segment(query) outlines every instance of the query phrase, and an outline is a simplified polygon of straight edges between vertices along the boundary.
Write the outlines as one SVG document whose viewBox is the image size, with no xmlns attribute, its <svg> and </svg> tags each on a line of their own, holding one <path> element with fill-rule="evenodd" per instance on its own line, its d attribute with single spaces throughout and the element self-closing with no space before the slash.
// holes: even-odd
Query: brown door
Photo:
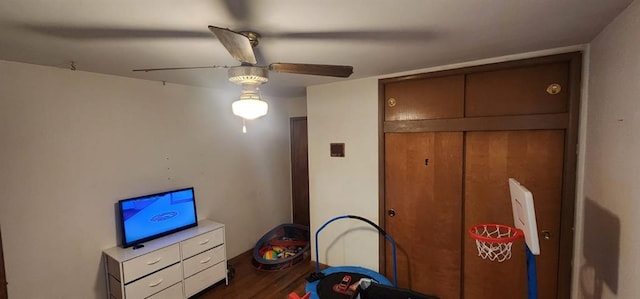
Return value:
<svg viewBox="0 0 640 299">
<path fill-rule="evenodd" d="M 6 299 L 8 298 L 7 289 L 7 284 L 5 272 L 4 267 L 4 262 L 2 245 L 2 241 L 1 230 L 0 232 L 0 299 Z"/>
<path fill-rule="evenodd" d="M 385 133 L 385 195 L 387 212 L 385 218 L 387 232 L 396 240 L 397 246 L 398 286 L 429 294 L 436 294 L 444 299 L 460 297 L 461 263 L 461 235 L 462 188 L 463 132 L 428 132 L 424 133 Z M 390 244 L 387 243 L 385 273 L 391 280 L 393 274 Z"/>
<path fill-rule="evenodd" d="M 292 186 L 292 197 L 293 223 L 310 226 L 309 209 L 309 201 L 308 156 L 307 121 L 307 117 L 300 117 L 296 118 L 291 118 L 290 124 L 291 138 L 291 164 Z"/>
<path fill-rule="evenodd" d="M 550 238 L 545 240 L 539 232 L 541 255 L 536 258 L 538 278 L 538 298 L 555 298 L 557 293 L 559 241 L 564 147 L 564 130 L 535 130 L 528 131 L 466 132 L 464 218 L 466 227 L 481 223 L 497 223 L 513 225 L 513 218 L 509 194 L 508 178 L 515 178 L 533 193 L 536 216 L 539 231 L 550 231 Z M 474 242 L 470 237 L 464 236 L 464 298 L 527 298 L 527 283 L 524 242 L 514 242 L 512 249 L 512 259 L 501 263 L 486 261 L 478 257 Z"/>
</svg>

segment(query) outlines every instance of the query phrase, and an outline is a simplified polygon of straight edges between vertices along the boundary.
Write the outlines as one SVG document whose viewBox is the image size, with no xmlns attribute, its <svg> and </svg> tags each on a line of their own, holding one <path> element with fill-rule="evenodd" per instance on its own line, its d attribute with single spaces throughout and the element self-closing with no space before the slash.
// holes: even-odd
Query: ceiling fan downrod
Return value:
<svg viewBox="0 0 640 299">
<path fill-rule="evenodd" d="M 260 36 L 258 33 L 250 31 L 242 31 L 238 33 L 240 33 L 248 38 L 252 48 L 254 48 L 259 45 L 259 42 Z"/>
</svg>

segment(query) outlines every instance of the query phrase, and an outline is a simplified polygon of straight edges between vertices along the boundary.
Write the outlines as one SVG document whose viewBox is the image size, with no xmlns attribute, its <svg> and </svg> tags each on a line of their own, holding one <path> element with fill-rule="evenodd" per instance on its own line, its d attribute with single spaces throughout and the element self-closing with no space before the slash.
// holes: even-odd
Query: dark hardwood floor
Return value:
<svg viewBox="0 0 640 299">
<path fill-rule="evenodd" d="M 230 260 L 229 264 L 235 268 L 235 274 L 228 286 L 223 283 L 213 287 L 200 294 L 193 297 L 199 299 L 216 299 L 220 298 L 239 299 L 249 298 L 272 299 L 287 299 L 290 292 L 295 292 L 300 296 L 304 295 L 304 290 L 307 276 L 315 271 L 315 263 L 308 259 L 290 268 L 279 271 L 260 271 L 255 269 L 252 264 L 252 251 L 250 250 Z"/>
</svg>

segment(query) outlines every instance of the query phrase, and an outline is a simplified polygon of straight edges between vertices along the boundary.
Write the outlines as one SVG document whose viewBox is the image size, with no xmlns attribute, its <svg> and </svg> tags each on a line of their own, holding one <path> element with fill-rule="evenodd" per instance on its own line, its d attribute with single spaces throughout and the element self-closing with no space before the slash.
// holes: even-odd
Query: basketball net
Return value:
<svg viewBox="0 0 640 299">
<path fill-rule="evenodd" d="M 511 258 L 511 250 L 513 241 L 523 238 L 524 235 L 522 231 L 516 228 L 504 225 L 496 224 L 479 224 L 472 227 L 469 231 L 469 233 L 476 243 L 479 257 L 493 261 L 502 262 Z"/>
</svg>

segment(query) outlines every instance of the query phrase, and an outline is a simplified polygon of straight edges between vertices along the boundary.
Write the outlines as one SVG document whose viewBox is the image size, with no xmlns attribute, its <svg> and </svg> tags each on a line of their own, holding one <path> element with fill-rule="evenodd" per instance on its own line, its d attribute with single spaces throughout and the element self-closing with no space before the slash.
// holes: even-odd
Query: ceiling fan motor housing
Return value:
<svg viewBox="0 0 640 299">
<path fill-rule="evenodd" d="M 229 81 L 230 81 L 236 84 L 243 85 L 251 84 L 252 85 L 260 85 L 268 82 L 268 71 L 266 68 L 253 66 L 237 66 L 229 68 L 228 73 Z"/>
</svg>

